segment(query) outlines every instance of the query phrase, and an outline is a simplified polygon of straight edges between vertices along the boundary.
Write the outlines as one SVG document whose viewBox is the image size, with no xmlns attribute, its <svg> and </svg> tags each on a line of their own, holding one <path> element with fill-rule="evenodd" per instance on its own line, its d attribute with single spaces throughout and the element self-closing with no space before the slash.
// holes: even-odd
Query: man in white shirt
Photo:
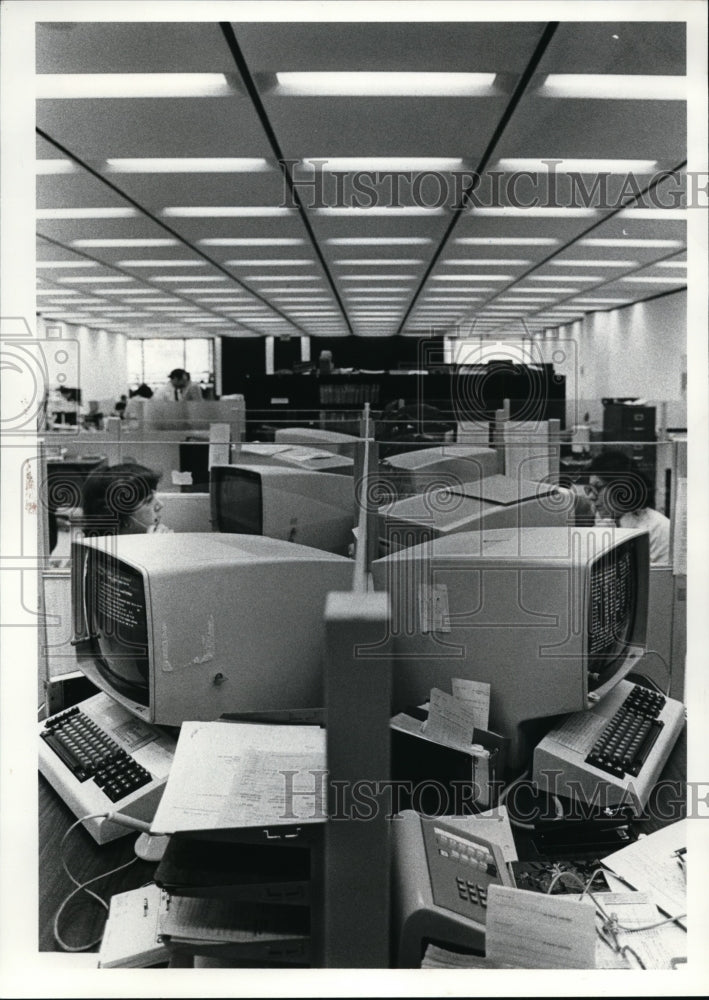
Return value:
<svg viewBox="0 0 709 1000">
<path fill-rule="evenodd" d="M 201 401 L 203 397 L 199 386 L 191 383 L 190 373 L 183 369 L 178 368 L 171 371 L 168 376 L 170 383 L 157 391 L 156 398 L 160 400 L 187 401 Z"/>
</svg>

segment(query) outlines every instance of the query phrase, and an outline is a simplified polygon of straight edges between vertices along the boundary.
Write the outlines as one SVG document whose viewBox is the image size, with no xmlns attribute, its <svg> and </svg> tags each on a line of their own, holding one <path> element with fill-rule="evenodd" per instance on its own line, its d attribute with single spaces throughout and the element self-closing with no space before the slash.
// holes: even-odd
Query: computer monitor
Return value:
<svg viewBox="0 0 709 1000">
<path fill-rule="evenodd" d="M 354 461 L 351 457 L 335 454 L 322 448 L 315 448 L 285 443 L 268 443 L 250 442 L 232 447 L 232 461 L 239 464 L 252 464 L 286 466 L 305 470 L 354 476 Z"/>
<path fill-rule="evenodd" d="M 326 594 L 351 589 L 353 561 L 325 552 L 264 537 L 237 534 L 175 534 L 108 536 L 74 542 L 72 554 L 72 615 L 81 668 L 91 681 L 138 717 L 161 726 L 179 726 L 184 720 L 212 720 L 225 713 L 323 706 L 322 668 Z"/>
<path fill-rule="evenodd" d="M 327 429 L 300 427 L 288 427 L 284 428 L 277 428 L 274 433 L 274 443 L 285 443 L 312 446 L 341 455 L 354 457 L 355 448 L 360 439 L 353 435 Z"/>
<path fill-rule="evenodd" d="M 413 450 L 389 456 L 380 463 L 379 480 L 381 492 L 401 498 L 444 487 L 452 487 L 486 478 L 500 471 L 498 454 L 494 449 L 475 445 L 444 444 L 433 447 Z"/>
<path fill-rule="evenodd" d="M 585 710 L 599 700 L 640 661 L 646 641 L 649 569 L 648 533 L 629 529 L 573 527 L 510 529 L 455 534 L 399 551 L 372 563 L 375 589 L 390 591 L 393 624 L 380 646 L 393 656 L 393 711 L 426 701 L 433 686 L 451 693 L 451 678 L 465 678 L 490 683 L 490 729 L 510 739 L 508 766 L 523 766 L 553 716 Z"/>
<path fill-rule="evenodd" d="M 344 555 L 353 541 L 352 531 L 355 520 L 354 481 L 350 476 L 328 475 L 292 467 L 240 465 L 213 465 L 210 471 L 211 520 L 215 531 L 261 535 L 293 542 Z"/>
<path fill-rule="evenodd" d="M 379 549 L 380 556 L 435 538 L 466 531 L 501 528 L 554 527 L 572 523 L 574 506 L 573 493 L 552 484 L 529 482 L 512 477 L 494 475 L 485 479 L 441 489 L 433 489 L 380 506 L 378 513 Z"/>
</svg>

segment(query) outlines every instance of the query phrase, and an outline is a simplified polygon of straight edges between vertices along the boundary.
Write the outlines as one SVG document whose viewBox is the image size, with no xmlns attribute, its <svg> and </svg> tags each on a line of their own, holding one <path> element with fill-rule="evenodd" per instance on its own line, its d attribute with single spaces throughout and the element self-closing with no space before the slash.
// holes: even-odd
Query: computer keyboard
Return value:
<svg viewBox="0 0 709 1000">
<path fill-rule="evenodd" d="M 540 789 L 602 809 L 622 802 L 632 807 L 636 815 L 640 815 L 660 775 L 684 724 L 685 716 L 683 704 L 642 686 L 623 680 L 618 683 L 599 703 L 589 710 L 571 715 L 543 738 L 534 751 L 533 779 Z"/>
<path fill-rule="evenodd" d="M 119 812 L 147 822 L 152 819 L 168 775 L 174 754 L 175 740 L 161 730 L 138 719 L 106 694 L 100 693 L 80 704 L 60 713 L 40 724 L 39 769 L 78 818 L 102 812 Z M 129 829 L 96 817 L 83 824 L 99 844 L 132 833 Z"/>
<path fill-rule="evenodd" d="M 594 765 L 602 770 L 621 778 L 627 775 L 637 776 L 655 743 L 662 731 L 664 724 L 657 719 L 666 702 L 665 697 L 649 689 L 636 685 L 602 731 L 586 758 L 586 763 Z"/>
</svg>

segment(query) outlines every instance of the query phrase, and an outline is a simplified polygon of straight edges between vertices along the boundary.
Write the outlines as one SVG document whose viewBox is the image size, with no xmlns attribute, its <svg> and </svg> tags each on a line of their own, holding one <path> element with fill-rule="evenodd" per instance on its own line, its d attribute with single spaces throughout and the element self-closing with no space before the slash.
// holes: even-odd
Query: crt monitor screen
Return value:
<svg viewBox="0 0 709 1000">
<path fill-rule="evenodd" d="M 323 704 L 324 611 L 328 593 L 351 590 L 353 561 L 342 556 L 266 536 L 210 533 L 169 533 L 83 539 L 72 546 L 72 611 L 80 670 L 96 685 L 145 722 L 178 727 L 184 720 L 214 720 L 225 713 L 318 707 Z"/>
<path fill-rule="evenodd" d="M 92 580 L 92 585 L 86 588 L 86 605 L 88 622 L 98 656 L 99 669 L 118 692 L 147 707 L 149 696 L 149 670 L 147 605 L 143 577 L 137 569 L 113 558 L 106 552 L 92 551 L 88 557 L 86 579 Z"/>
<path fill-rule="evenodd" d="M 212 469 L 212 488 L 213 520 L 217 530 L 223 532 L 254 534 L 263 534 L 263 509 L 262 478 L 259 473 L 242 467 L 238 472 L 230 469 L 222 470 Z"/>
</svg>

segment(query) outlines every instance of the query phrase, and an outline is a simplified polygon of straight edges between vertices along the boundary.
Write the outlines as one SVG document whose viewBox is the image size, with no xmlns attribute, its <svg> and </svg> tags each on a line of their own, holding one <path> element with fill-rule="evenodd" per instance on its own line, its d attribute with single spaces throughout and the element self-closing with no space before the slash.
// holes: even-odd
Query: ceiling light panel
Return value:
<svg viewBox="0 0 709 1000">
<path fill-rule="evenodd" d="M 91 73 L 45 74 L 38 73 L 35 78 L 35 92 L 38 99 L 75 99 L 162 98 L 230 97 L 239 92 L 224 73 Z"/>
<path fill-rule="evenodd" d="M 379 72 L 355 71 L 351 72 L 282 72 L 276 74 L 276 86 L 273 92 L 275 96 L 320 96 L 397 97 L 452 96 L 466 97 L 494 96 L 495 73 L 405 72 Z"/>
</svg>

